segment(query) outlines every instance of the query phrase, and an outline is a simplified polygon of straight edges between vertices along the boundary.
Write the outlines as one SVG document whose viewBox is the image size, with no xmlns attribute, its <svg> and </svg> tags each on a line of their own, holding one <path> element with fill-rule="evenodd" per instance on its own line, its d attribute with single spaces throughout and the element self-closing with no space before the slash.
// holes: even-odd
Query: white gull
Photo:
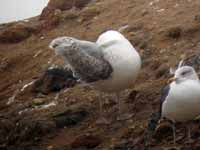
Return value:
<svg viewBox="0 0 200 150">
<path fill-rule="evenodd" d="M 188 137 L 191 138 L 190 131 L 190 126 L 186 123 L 194 119 L 198 116 L 200 115 L 200 82 L 197 74 L 193 68 L 189 66 L 179 66 L 179 67 L 175 72 L 174 76 L 172 79 L 173 82 L 169 85 L 165 87 L 162 93 L 161 99 L 160 116 L 162 118 L 166 118 L 172 121 L 173 125 L 173 128 L 174 144 L 176 139 L 175 132 L 175 122 L 185 122 L 188 128 Z"/>
</svg>

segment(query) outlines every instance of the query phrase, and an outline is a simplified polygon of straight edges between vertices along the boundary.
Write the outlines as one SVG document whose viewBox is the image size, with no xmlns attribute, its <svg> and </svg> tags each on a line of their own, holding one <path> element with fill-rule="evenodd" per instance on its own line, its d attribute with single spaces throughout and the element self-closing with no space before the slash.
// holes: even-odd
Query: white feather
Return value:
<svg viewBox="0 0 200 150">
<path fill-rule="evenodd" d="M 200 115 L 200 111 L 199 106 L 200 108 L 200 82 L 198 77 L 195 71 L 192 67 L 186 66 L 180 67 L 182 68 L 177 69 L 174 76 L 175 80 L 170 85 L 170 89 L 168 95 L 162 105 L 162 117 L 165 117 L 174 121 L 178 121 L 182 122 L 191 120 L 195 118 Z M 187 71 L 187 74 L 184 73 Z"/>
<path fill-rule="evenodd" d="M 176 84 L 173 82 L 170 87 L 170 91 L 169 94 L 163 104 L 162 109 L 162 116 L 164 116 L 175 121 L 179 121 L 183 122 L 186 121 L 191 120 L 200 115 L 200 83 L 195 81 L 196 80 L 189 80 L 180 84 Z"/>
<path fill-rule="evenodd" d="M 104 57 L 111 65 L 113 68 L 113 72 L 111 78 L 110 78 L 106 80 L 99 81 L 94 84 L 96 88 L 105 92 L 117 92 L 125 89 L 130 87 L 132 85 L 136 78 L 138 74 L 141 67 L 141 59 L 138 53 L 129 41 L 120 33 L 116 31 L 108 31 L 99 36 L 99 37 L 96 43 L 101 47 L 103 51 Z"/>
</svg>

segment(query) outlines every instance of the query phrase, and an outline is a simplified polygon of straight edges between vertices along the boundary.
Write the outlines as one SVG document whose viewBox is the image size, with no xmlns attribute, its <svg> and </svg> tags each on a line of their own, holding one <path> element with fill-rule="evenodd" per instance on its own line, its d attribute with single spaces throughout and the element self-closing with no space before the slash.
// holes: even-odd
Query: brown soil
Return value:
<svg viewBox="0 0 200 150">
<path fill-rule="evenodd" d="M 63 19 L 57 27 L 49 31 L 44 31 L 38 34 L 34 34 L 29 38 L 19 43 L 13 44 L 0 44 L 0 141 L 0 149 L 11 150 L 21 149 L 28 150 L 69 150 L 78 149 L 82 150 L 86 149 L 105 150 L 140 150 L 144 149 L 144 141 L 147 124 L 151 114 L 157 111 L 159 106 L 160 90 L 165 85 L 169 75 L 168 71 L 170 66 L 174 66 L 182 57 L 186 56 L 199 55 L 200 43 L 200 0 L 170 0 L 162 1 L 156 0 L 152 1 L 146 0 L 98 0 L 97 2 L 77 12 L 78 16 L 70 18 Z M 113 122 L 109 125 L 98 125 L 94 122 L 98 119 L 98 100 L 99 96 L 98 92 L 90 88 L 80 85 L 74 87 L 69 89 L 65 93 L 61 92 L 57 101 L 57 105 L 46 108 L 39 108 L 34 105 L 33 101 L 36 97 L 28 87 L 22 92 L 16 92 L 26 84 L 40 77 L 49 65 L 48 61 L 54 56 L 54 52 L 47 47 L 50 41 L 56 37 L 65 35 L 87 40 L 95 41 L 99 34 L 107 29 L 118 29 L 127 25 L 129 26 L 121 32 L 128 38 L 141 54 L 143 66 L 137 81 L 131 89 L 124 92 L 121 97 L 125 101 L 127 109 L 134 115 L 130 120 L 120 122 L 116 120 L 117 112 L 117 106 L 113 95 L 103 95 L 99 97 L 105 101 L 106 116 Z M 153 150 L 168 150 L 175 149 L 188 150 L 200 150 L 200 126 L 198 121 L 194 121 L 192 129 L 192 143 L 188 143 L 188 139 L 184 134 L 184 125 L 178 125 L 177 134 L 177 145 L 174 147 L 171 133 L 157 138 L 152 139 L 150 147 Z M 46 103 L 54 101 L 57 93 L 52 93 L 44 96 Z M 75 123 L 73 118 L 68 117 L 69 122 L 64 122 L 65 127 L 62 126 L 62 117 L 67 115 L 75 115 Z M 16 93 L 15 101 L 7 106 L 8 99 Z M 62 59 L 57 59 L 53 64 L 63 64 Z M 61 124 L 57 120 L 61 115 Z M 76 119 L 77 116 L 82 118 Z"/>
</svg>

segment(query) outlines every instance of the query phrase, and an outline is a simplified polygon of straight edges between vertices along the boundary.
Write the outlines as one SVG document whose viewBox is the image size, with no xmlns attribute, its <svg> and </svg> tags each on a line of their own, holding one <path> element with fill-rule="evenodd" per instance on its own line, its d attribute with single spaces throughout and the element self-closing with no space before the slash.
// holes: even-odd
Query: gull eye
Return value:
<svg viewBox="0 0 200 150">
<path fill-rule="evenodd" d="M 182 76 L 186 76 L 185 75 L 191 72 L 189 71 L 185 71 L 181 73 Z"/>
<path fill-rule="evenodd" d="M 55 48 L 60 44 L 55 43 L 55 45 L 54 43 L 52 47 Z"/>
</svg>

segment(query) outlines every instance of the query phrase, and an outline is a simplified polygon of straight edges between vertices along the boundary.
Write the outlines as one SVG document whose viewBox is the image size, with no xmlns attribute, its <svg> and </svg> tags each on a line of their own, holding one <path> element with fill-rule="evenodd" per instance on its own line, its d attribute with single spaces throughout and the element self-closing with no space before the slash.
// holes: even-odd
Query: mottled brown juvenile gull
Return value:
<svg viewBox="0 0 200 150">
<path fill-rule="evenodd" d="M 53 40 L 50 44 L 50 48 L 55 49 L 56 54 L 61 55 L 66 61 L 70 66 L 75 76 L 79 78 L 84 82 L 88 83 L 95 88 L 103 92 L 111 93 L 115 93 L 119 96 L 119 92 L 130 87 L 135 80 L 141 67 L 141 61 L 140 57 L 138 53 L 127 39 L 120 33 L 116 31 L 110 30 L 100 35 L 96 42 L 91 42 L 77 39 L 72 37 L 59 37 Z M 121 109 L 120 100 L 119 103 L 119 115 L 118 119 L 121 120 L 129 118 L 131 114 L 122 114 Z M 101 116 L 98 122 L 105 123 L 106 121 L 102 114 L 102 102 L 100 99 L 100 114 Z"/>
</svg>

